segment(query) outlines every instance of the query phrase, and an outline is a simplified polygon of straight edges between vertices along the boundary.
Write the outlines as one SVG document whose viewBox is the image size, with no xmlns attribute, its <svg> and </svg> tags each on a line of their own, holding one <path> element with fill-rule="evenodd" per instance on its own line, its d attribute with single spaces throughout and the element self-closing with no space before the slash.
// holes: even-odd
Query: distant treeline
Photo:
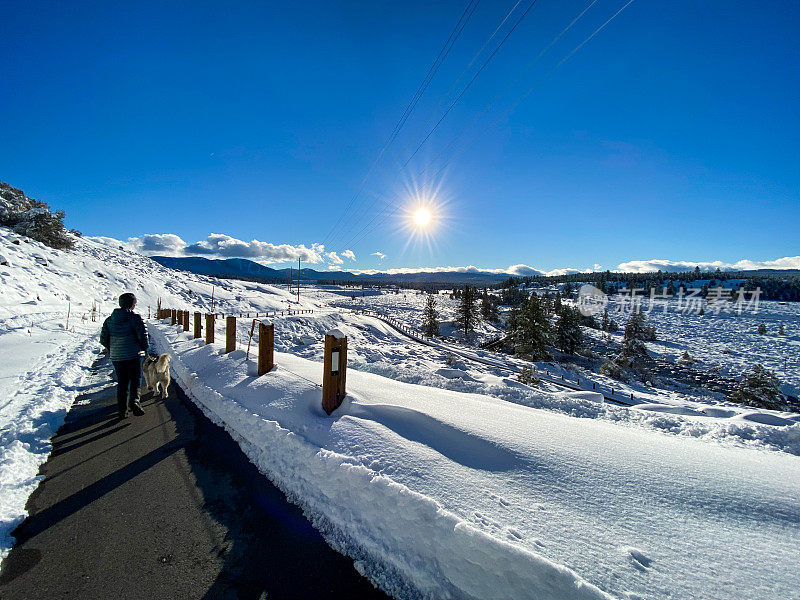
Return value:
<svg viewBox="0 0 800 600">
<path fill-rule="evenodd" d="M 750 291 L 758 288 L 762 289 L 761 299 L 781 301 L 800 301 L 800 271 L 795 270 L 783 271 L 722 271 L 704 272 L 696 270 L 687 272 L 617 273 L 608 271 L 551 276 L 510 277 L 498 286 L 502 289 L 518 287 L 522 284 L 544 287 L 550 285 L 564 283 L 574 284 L 581 283 L 591 283 L 609 293 L 621 288 L 639 288 L 649 293 L 652 288 L 659 292 L 665 287 L 676 289 L 682 284 L 689 284 L 700 280 L 707 281 L 703 286 L 704 293 L 708 288 L 717 287 L 730 280 L 740 280 L 744 281 L 735 287 Z"/>
</svg>

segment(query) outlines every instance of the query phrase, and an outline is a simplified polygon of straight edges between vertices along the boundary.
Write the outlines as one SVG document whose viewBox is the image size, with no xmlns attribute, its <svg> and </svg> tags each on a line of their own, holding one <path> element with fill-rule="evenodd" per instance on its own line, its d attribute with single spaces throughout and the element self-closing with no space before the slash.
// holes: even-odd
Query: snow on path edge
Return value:
<svg viewBox="0 0 800 600">
<path fill-rule="evenodd" d="M 32 395 L 31 400 L 23 408 L 25 418 L 16 420 L 0 430 L 0 562 L 6 558 L 15 542 L 11 533 L 27 516 L 26 506 L 28 498 L 38 486 L 42 478 L 38 474 L 40 466 L 48 459 L 52 448 L 51 439 L 62 425 L 77 396 L 84 390 L 78 389 L 83 383 L 88 371 L 86 367 L 91 365 L 99 351 L 95 335 L 90 335 L 71 351 L 62 353 L 64 346 L 52 354 L 52 358 L 61 356 L 61 360 L 51 360 L 43 369 L 27 380 L 15 395 Z"/>
</svg>

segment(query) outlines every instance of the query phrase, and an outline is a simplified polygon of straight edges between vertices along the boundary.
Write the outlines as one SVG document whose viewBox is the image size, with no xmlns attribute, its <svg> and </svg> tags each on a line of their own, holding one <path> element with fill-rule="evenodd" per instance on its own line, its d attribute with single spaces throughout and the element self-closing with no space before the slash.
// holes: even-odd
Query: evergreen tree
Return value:
<svg viewBox="0 0 800 600">
<path fill-rule="evenodd" d="M 562 301 L 561 294 L 560 292 L 556 292 L 556 294 L 554 306 L 554 311 L 557 315 L 561 313 L 562 307 Z"/>
<path fill-rule="evenodd" d="M 423 329 L 426 335 L 431 337 L 439 335 L 440 331 L 438 317 L 436 309 L 436 299 L 433 294 L 429 294 L 426 301 L 423 313 Z"/>
<path fill-rule="evenodd" d="M 481 317 L 486 321 L 494 322 L 498 320 L 498 313 L 496 304 L 493 297 L 488 293 L 488 289 L 484 288 L 482 293 L 481 302 Z"/>
<path fill-rule="evenodd" d="M 465 338 L 469 336 L 469 333 L 473 331 L 478 320 L 478 311 L 476 306 L 477 294 L 477 289 L 466 284 L 460 294 L 460 302 L 457 308 L 457 316 L 456 321 L 464 332 Z"/>
<path fill-rule="evenodd" d="M 550 341 L 550 322 L 545 312 L 542 302 L 536 294 L 532 294 L 529 300 L 520 308 L 513 311 L 509 323 L 516 352 L 524 354 L 530 354 L 533 360 L 543 360 L 551 358 L 546 348 Z"/>
<path fill-rule="evenodd" d="M 618 380 L 627 380 L 632 372 L 644 380 L 648 377 L 654 366 L 654 362 L 647 350 L 645 342 L 655 339 L 655 329 L 645 325 L 645 315 L 640 311 L 636 311 L 631 316 L 625 327 L 622 348 L 617 356 L 601 365 L 600 372 Z M 617 326 L 612 321 L 609 327 L 610 331 Z"/>
<path fill-rule="evenodd" d="M 578 310 L 570 307 L 562 307 L 561 314 L 558 323 L 556 333 L 556 337 L 559 348 L 563 353 L 574 354 L 580 348 L 583 342 L 583 333 L 580 326 L 581 322 L 581 315 Z"/>
<path fill-rule="evenodd" d="M 783 410 L 785 399 L 780 390 L 780 382 L 774 373 L 765 368 L 760 364 L 756 364 L 750 373 L 744 377 L 736 391 L 731 396 L 731 400 L 752 406 L 776 410 Z"/>
<path fill-rule="evenodd" d="M 609 330 L 609 320 L 608 309 L 605 309 L 603 314 L 601 328 L 604 332 L 608 332 Z"/>
<path fill-rule="evenodd" d="M 767 331 L 767 328 L 765 324 L 763 323 L 762 323 L 758 325 L 758 333 L 762 335 L 766 335 Z"/>
</svg>

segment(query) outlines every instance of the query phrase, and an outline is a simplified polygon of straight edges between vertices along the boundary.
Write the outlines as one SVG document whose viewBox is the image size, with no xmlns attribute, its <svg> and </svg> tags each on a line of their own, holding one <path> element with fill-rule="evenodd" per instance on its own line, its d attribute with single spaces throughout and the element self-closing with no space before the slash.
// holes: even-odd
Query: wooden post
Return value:
<svg viewBox="0 0 800 600">
<path fill-rule="evenodd" d="M 215 322 L 215 314 L 206 314 L 206 334 L 205 338 L 206 340 L 206 344 L 214 344 Z"/>
<path fill-rule="evenodd" d="M 194 338 L 199 339 L 202 333 L 201 316 L 201 312 L 194 312 Z"/>
<path fill-rule="evenodd" d="M 189 331 L 190 324 L 189 321 L 189 311 L 187 310 L 188 311 L 183 311 L 183 329 L 185 332 Z"/>
<path fill-rule="evenodd" d="M 177 310 L 175 309 L 171 309 L 170 318 L 171 316 L 171 325 L 175 325 L 177 322 Z"/>
<path fill-rule="evenodd" d="M 260 376 L 270 371 L 274 366 L 274 324 L 270 323 L 259 322 L 258 345 L 259 349 L 258 364 L 258 375 Z"/>
<path fill-rule="evenodd" d="M 322 405 L 323 410 L 329 415 L 340 406 L 346 394 L 347 338 L 339 330 L 332 330 L 326 334 L 325 339 Z"/>
<path fill-rule="evenodd" d="M 230 353 L 236 349 L 236 317 L 230 316 L 226 318 L 226 346 L 225 353 Z"/>
</svg>

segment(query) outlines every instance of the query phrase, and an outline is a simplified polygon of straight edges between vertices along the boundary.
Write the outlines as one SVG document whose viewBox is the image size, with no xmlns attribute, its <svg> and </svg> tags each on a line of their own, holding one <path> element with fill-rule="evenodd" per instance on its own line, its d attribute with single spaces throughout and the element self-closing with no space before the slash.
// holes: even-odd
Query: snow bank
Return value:
<svg viewBox="0 0 800 600">
<path fill-rule="evenodd" d="M 392 594 L 430 598 L 524 598 L 576 600 L 610 598 L 607 594 L 583 580 L 572 571 L 530 551 L 482 532 L 443 508 L 435 501 L 361 465 L 351 464 L 349 457 L 323 448 L 299 434 L 249 411 L 239 403 L 209 387 L 198 374 L 208 371 L 225 372 L 231 368 L 229 359 L 205 348 L 183 353 L 176 351 L 161 327 L 152 327 L 153 335 L 160 352 L 170 351 L 176 354 L 171 363 L 175 378 L 187 393 L 214 422 L 226 428 L 258 467 L 296 503 L 301 507 L 334 547 L 359 561 L 359 568 L 383 589 Z M 298 381 L 295 395 L 296 409 L 304 411 L 308 420 L 329 427 L 333 420 L 326 420 L 318 405 L 320 399 L 316 388 L 303 387 Z M 264 393 L 274 396 L 274 390 L 264 389 Z"/>
</svg>

